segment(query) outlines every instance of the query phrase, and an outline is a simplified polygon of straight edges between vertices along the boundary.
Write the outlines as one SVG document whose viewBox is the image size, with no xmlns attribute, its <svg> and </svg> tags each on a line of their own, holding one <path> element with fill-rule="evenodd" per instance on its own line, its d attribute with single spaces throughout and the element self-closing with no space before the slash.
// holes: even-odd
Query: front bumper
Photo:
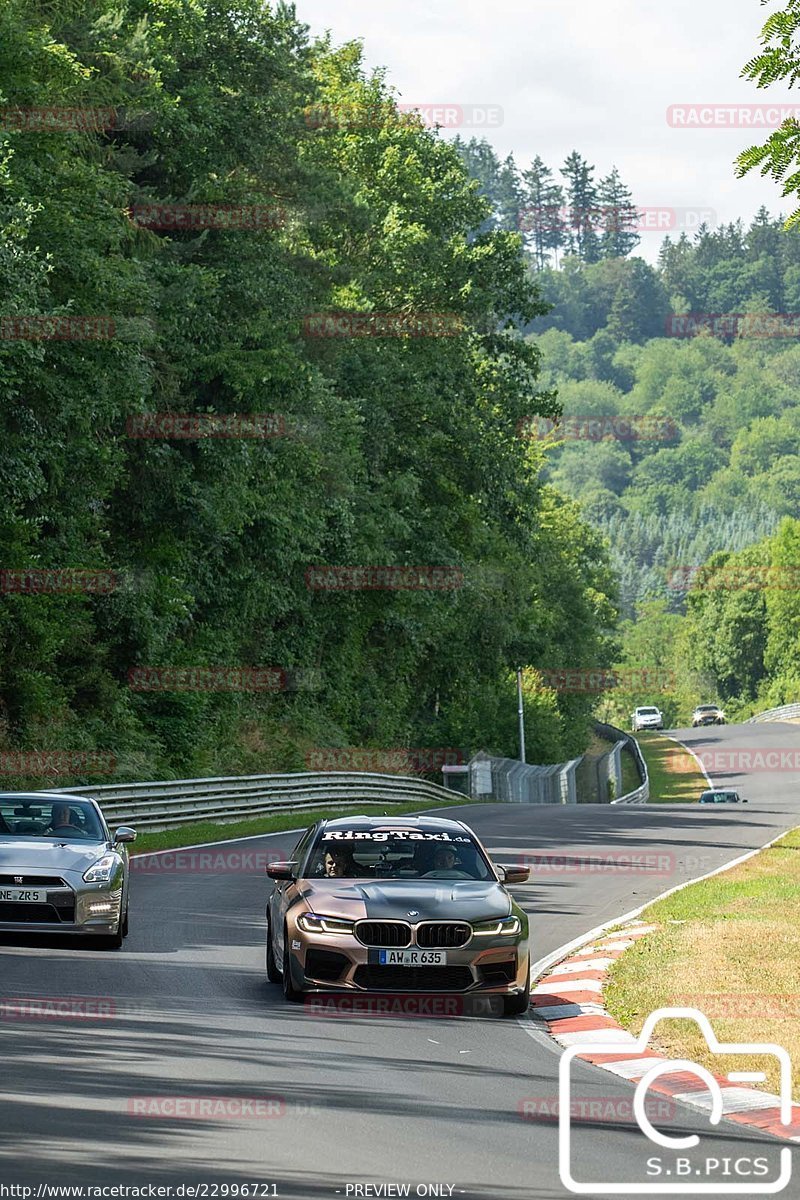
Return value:
<svg viewBox="0 0 800 1200">
<path fill-rule="evenodd" d="M 81 884 L 80 890 L 66 880 L 63 886 L 46 887 L 46 903 L 0 902 L 0 933 L 34 933 L 87 936 L 104 936 L 116 933 L 119 926 L 123 894 L 121 885 L 111 888 L 102 884 Z"/>
<path fill-rule="evenodd" d="M 527 935 L 506 938 L 474 939 L 463 948 L 441 947 L 446 954 L 446 966 L 382 966 L 376 962 L 378 948 L 365 946 L 353 935 L 334 935 L 313 934 L 297 929 L 293 922 L 289 925 L 290 957 L 295 986 L 307 992 L 327 992 L 429 993 L 466 994 L 476 992 L 504 995 L 519 995 L 527 988 L 529 976 L 529 951 Z"/>
</svg>

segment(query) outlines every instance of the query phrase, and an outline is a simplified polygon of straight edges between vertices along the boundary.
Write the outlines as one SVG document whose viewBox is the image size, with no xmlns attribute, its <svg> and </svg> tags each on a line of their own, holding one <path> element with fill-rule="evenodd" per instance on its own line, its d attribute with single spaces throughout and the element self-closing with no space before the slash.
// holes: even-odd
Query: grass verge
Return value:
<svg viewBox="0 0 800 1200">
<path fill-rule="evenodd" d="M 645 909 L 642 919 L 660 928 L 626 951 L 613 967 L 604 998 L 606 1008 L 626 1028 L 638 1035 L 648 1014 L 658 1008 L 679 1005 L 695 1008 L 707 1015 L 720 1041 L 777 1043 L 787 1049 L 793 1062 L 793 1099 L 800 1099 L 800 927 L 795 916 L 800 886 L 800 829 L 795 830 L 770 848 L 732 870 L 692 886 Z M 663 1023 L 656 1031 L 658 1049 L 670 1057 L 687 1058 L 723 1075 L 732 1070 L 766 1071 L 765 1089 L 778 1092 L 778 1073 L 772 1058 L 711 1056 L 695 1022 L 678 1020 Z"/>
<path fill-rule="evenodd" d="M 356 803 L 346 808 L 323 808 L 290 813 L 267 814 L 237 822 L 196 822 L 171 829 L 155 832 L 143 832 L 139 834 L 133 850 L 135 854 L 178 848 L 196 844 L 217 842 L 307 827 L 318 819 L 349 815 L 363 812 L 392 815 L 411 813 L 422 811 L 419 802 L 378 806 Z M 469 797 L 457 795 L 452 803 L 456 805 L 469 804 Z M 431 805 L 431 807 L 447 807 L 447 805 Z"/>
<path fill-rule="evenodd" d="M 702 791 L 708 787 L 707 782 L 694 757 L 675 742 L 668 738 L 655 733 L 641 732 L 636 737 L 647 765 L 650 781 L 650 803 L 696 803 Z"/>
</svg>

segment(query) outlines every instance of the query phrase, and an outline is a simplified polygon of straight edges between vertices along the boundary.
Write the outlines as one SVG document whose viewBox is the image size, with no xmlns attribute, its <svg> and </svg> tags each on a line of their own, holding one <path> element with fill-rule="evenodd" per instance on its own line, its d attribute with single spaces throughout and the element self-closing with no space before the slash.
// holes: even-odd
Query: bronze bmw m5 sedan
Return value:
<svg viewBox="0 0 800 1200">
<path fill-rule="evenodd" d="M 529 870 L 494 865 L 474 833 L 460 821 L 424 816 L 383 817 L 353 816 L 320 821 L 303 834 L 289 861 L 271 864 L 265 869 L 276 885 L 267 903 L 266 971 L 269 981 L 282 984 L 285 998 L 298 1001 L 305 993 L 338 991 L 491 994 L 502 997 L 506 1014 L 520 1013 L 528 1008 L 530 960 L 528 918 L 503 885 L 527 881 Z"/>
</svg>

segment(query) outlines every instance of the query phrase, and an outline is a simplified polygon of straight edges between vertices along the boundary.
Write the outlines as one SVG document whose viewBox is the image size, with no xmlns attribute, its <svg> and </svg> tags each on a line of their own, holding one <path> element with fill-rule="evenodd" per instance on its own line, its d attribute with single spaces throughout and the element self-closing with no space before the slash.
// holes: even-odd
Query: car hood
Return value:
<svg viewBox="0 0 800 1200">
<path fill-rule="evenodd" d="M 504 888 L 497 881 L 413 881 L 324 879 L 318 880 L 305 879 L 300 882 L 301 894 L 312 910 L 353 919 L 368 918 L 378 920 L 400 919 L 408 921 L 411 911 L 415 914 L 412 920 L 477 920 L 508 916 L 511 911 L 511 900 Z"/>
<path fill-rule="evenodd" d="M 48 873 L 53 870 L 83 872 L 108 850 L 106 842 L 72 843 L 65 844 L 57 840 L 42 839 L 26 840 L 18 838 L 6 839 L 0 833 L 0 873 L 8 873 L 14 870 Z"/>
</svg>

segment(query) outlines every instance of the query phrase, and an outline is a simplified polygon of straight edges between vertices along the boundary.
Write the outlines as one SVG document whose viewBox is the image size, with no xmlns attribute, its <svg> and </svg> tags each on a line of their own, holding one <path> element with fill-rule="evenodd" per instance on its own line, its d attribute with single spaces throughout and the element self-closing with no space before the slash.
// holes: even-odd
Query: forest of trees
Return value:
<svg viewBox="0 0 800 1200">
<path fill-rule="evenodd" d="M 580 230 L 557 230 L 560 266 L 551 265 L 520 216 L 538 194 L 542 211 L 552 203 L 567 223 L 589 181 L 588 209 L 607 194 L 608 179 L 594 189 L 595 168 L 574 152 L 560 170 L 566 186 L 556 185 L 537 157 L 529 170 L 520 169 L 511 157 L 500 163 L 488 144 L 473 141 L 459 150 L 495 211 L 495 228 L 523 232 L 522 255 L 551 309 L 523 327 L 542 355 L 541 384 L 556 391 L 564 414 L 559 426 L 540 419 L 524 422 L 520 435 L 547 455 L 542 477 L 580 502 L 583 514 L 607 540 L 620 587 L 624 667 L 665 667 L 676 675 L 675 693 L 661 698 L 672 720 L 684 720 L 699 698 L 720 698 L 744 710 L 758 699 L 790 696 L 797 676 L 796 663 L 771 652 L 740 675 L 721 665 L 737 642 L 728 611 L 720 621 L 719 605 L 754 604 L 755 587 L 746 587 L 743 600 L 732 585 L 709 599 L 693 589 L 697 567 L 759 546 L 769 559 L 774 538 L 789 538 L 783 518 L 800 519 L 800 230 L 761 210 L 749 225 L 739 222 L 664 241 L 655 267 L 630 254 L 636 243 L 605 254 L 602 241 L 580 243 Z M 673 314 L 738 314 L 738 318 L 683 337 Z M 610 695 L 602 710 L 620 717 L 647 698 L 633 692 Z M 764 336 L 776 331 L 764 317 L 789 313 L 785 336 Z M 617 198 L 622 214 L 629 212 L 630 198 L 623 188 Z M 709 644 L 711 636 L 733 638 L 724 650 Z M 763 629 L 756 640 L 764 649 L 771 639 Z M 764 620 L 772 609 L 762 598 Z M 800 645 L 800 626 L 791 635 Z"/>
<path fill-rule="evenodd" d="M 600 535 L 541 476 L 542 452 L 521 442 L 516 427 L 529 414 L 555 415 L 555 400 L 538 384 L 539 351 L 512 328 L 508 313 L 527 325 L 544 311 L 512 233 L 484 226 L 491 209 L 471 185 L 456 148 L 396 108 L 382 75 L 365 73 L 359 47 L 313 43 L 289 6 L 266 7 L 258 0 L 98 0 L 77 7 L 71 0 L 8 0 L 0 10 L 0 292 L 3 296 L 0 377 L 0 750 L 103 749 L 115 755 L 117 778 L 299 769 L 316 746 L 447 747 L 515 752 L 515 665 L 607 664 L 615 619 L 614 582 Z M 530 756 L 555 762 L 582 750 L 592 698 L 530 691 Z M 309 565 L 442 566 L 463 573 L 455 588 L 319 591 L 306 585 Z M 312 337 L 308 315 L 343 311 L 393 315 L 446 314 L 455 336 Z M 130 687 L 132 669 L 280 667 L 280 691 Z M 128 436 L 164 413 L 266 416 L 282 437 Z M 34 568 L 113 572 L 110 589 L 10 586 L 8 573 Z M 151 219 L 164 205 L 210 206 L 263 216 L 245 228 Z"/>
</svg>

